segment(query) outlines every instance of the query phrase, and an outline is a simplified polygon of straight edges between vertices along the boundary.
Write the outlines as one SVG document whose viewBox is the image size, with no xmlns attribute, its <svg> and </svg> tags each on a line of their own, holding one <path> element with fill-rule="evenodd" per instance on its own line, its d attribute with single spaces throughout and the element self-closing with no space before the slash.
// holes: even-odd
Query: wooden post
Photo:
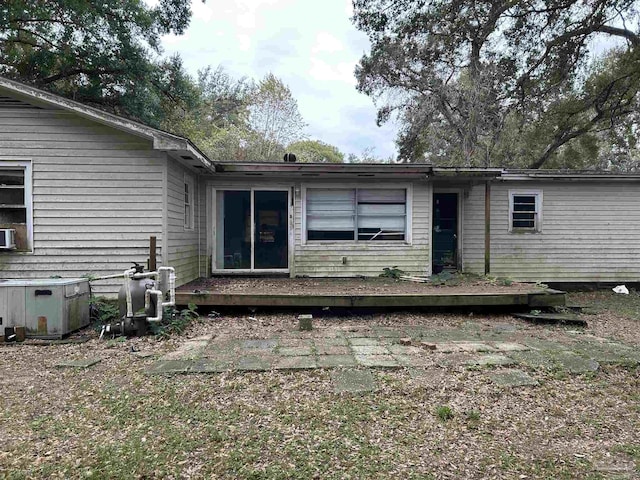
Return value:
<svg viewBox="0 0 640 480">
<path fill-rule="evenodd" d="M 150 238 L 149 257 L 149 271 L 156 271 L 157 266 L 156 247 L 156 236 L 151 236 Z"/>
<path fill-rule="evenodd" d="M 485 186 L 485 231 L 484 258 L 485 266 L 484 271 L 485 275 L 490 275 L 490 235 L 491 227 L 490 229 L 491 215 L 491 190 L 490 181 L 486 181 Z"/>
</svg>

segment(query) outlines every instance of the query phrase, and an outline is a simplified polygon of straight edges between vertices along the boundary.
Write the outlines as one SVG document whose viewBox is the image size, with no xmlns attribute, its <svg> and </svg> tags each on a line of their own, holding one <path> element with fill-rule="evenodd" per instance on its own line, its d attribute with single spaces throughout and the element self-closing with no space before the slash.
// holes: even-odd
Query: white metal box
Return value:
<svg viewBox="0 0 640 480">
<path fill-rule="evenodd" d="M 0 249 L 16 249 L 15 238 L 15 229 L 0 229 Z"/>
<path fill-rule="evenodd" d="M 31 280 L 0 280 L 0 330 L 6 327 L 25 326 L 26 336 L 32 338 L 60 338 L 69 333 L 86 326 L 90 323 L 90 291 L 88 279 L 33 279 Z"/>
</svg>

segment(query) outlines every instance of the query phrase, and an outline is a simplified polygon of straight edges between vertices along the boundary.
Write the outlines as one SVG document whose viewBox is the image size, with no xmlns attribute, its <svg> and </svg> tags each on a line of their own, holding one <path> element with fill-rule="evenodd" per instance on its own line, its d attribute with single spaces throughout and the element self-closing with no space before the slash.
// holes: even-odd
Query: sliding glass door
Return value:
<svg viewBox="0 0 640 480">
<path fill-rule="evenodd" d="M 289 240 L 289 194 L 288 190 L 218 190 L 216 194 L 216 267 L 220 270 L 251 270 L 288 269 Z"/>
</svg>

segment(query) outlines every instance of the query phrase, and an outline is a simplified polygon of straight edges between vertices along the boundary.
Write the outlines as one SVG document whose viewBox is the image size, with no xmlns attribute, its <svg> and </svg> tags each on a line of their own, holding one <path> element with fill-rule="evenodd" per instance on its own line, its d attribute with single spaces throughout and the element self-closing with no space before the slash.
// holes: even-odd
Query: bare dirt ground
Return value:
<svg viewBox="0 0 640 480">
<path fill-rule="evenodd" d="M 526 372 L 538 379 L 539 386 L 507 388 L 489 382 L 486 369 L 461 365 L 427 367 L 423 369 L 373 369 L 377 390 L 360 394 L 336 393 L 329 370 L 246 372 L 162 376 L 145 372 L 161 355 L 173 351 L 187 339 L 205 335 L 234 335 L 240 338 L 261 338 L 289 333 L 296 325 L 297 312 L 238 312 L 211 319 L 204 316 L 183 335 L 160 341 L 153 337 L 98 342 L 95 331 L 87 343 L 49 346 L 0 345 L 0 478 L 284 478 L 454 478 L 459 479 L 640 478 L 640 372 L 635 365 L 603 365 L 598 371 L 576 376 L 557 370 L 531 369 Z M 483 329 L 514 328 L 521 337 L 563 341 L 576 327 L 533 325 L 506 315 L 425 313 L 413 311 L 344 316 L 329 313 L 314 322 L 317 328 L 368 328 L 372 326 L 418 326 L 437 329 L 465 328 L 472 321 Z M 571 295 L 571 302 L 589 307 L 586 318 L 590 326 L 577 333 L 615 339 L 640 348 L 640 296 L 599 292 Z M 60 359 L 102 358 L 101 363 L 87 369 L 56 369 Z"/>
<path fill-rule="evenodd" d="M 188 283 L 178 289 L 184 291 L 191 291 L 198 290 L 226 294 L 230 293 L 243 294 L 277 294 L 318 295 L 404 294 L 441 294 L 464 293 L 520 293 L 541 290 L 537 284 L 512 282 L 504 280 L 489 281 L 482 277 L 455 275 L 437 284 L 427 283 L 419 283 L 388 278 L 373 277 L 340 279 L 331 278 L 248 278 L 216 277 L 201 279 Z"/>
</svg>

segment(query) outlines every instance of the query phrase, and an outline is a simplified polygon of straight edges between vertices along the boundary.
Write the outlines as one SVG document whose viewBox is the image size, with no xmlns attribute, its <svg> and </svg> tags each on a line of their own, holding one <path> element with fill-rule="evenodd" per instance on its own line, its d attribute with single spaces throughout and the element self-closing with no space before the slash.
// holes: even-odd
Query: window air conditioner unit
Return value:
<svg viewBox="0 0 640 480">
<path fill-rule="evenodd" d="M 15 241 L 15 229 L 0 229 L 0 249 L 4 249 L 8 250 L 16 248 Z"/>
</svg>

